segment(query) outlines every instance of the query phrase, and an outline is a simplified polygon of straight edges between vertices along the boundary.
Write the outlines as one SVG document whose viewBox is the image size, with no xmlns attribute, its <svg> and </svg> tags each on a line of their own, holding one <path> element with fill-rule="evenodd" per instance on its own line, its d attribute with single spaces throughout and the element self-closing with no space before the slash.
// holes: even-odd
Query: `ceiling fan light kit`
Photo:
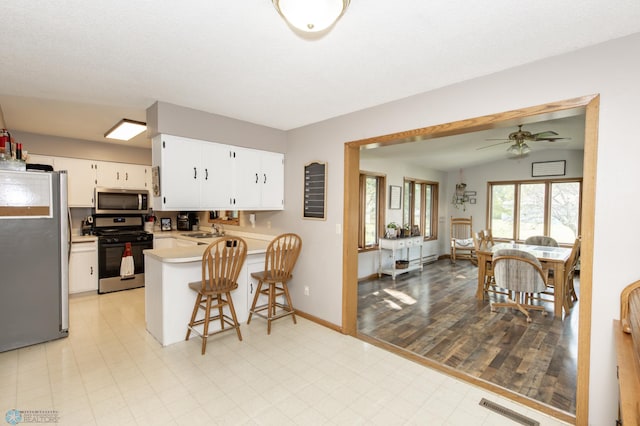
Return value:
<svg viewBox="0 0 640 426">
<path fill-rule="evenodd" d="M 478 148 L 476 149 L 482 149 L 513 142 L 513 145 L 507 148 L 507 152 L 515 157 L 521 157 L 526 155 L 531 152 L 531 148 L 527 145 L 526 141 L 541 141 L 554 142 L 558 140 L 571 139 L 559 136 L 558 133 L 550 130 L 537 133 L 532 133 L 522 129 L 522 125 L 518 125 L 518 130 L 509 134 L 507 139 L 486 139 L 489 140 L 501 140 L 501 142 Z"/>
<path fill-rule="evenodd" d="M 345 12 L 350 3 L 350 0 L 308 0 L 304 1 L 298 0 L 272 0 L 273 5 L 279 13 L 291 27 L 305 33 L 319 33 L 332 27 L 335 23 Z"/>
</svg>

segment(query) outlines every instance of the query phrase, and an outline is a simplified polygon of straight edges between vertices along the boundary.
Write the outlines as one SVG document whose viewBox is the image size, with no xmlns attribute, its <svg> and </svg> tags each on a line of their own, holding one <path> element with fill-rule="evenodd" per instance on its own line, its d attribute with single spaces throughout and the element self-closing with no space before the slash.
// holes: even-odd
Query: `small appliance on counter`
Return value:
<svg viewBox="0 0 640 426">
<path fill-rule="evenodd" d="M 177 230 L 182 231 L 186 231 L 197 230 L 198 224 L 198 218 L 196 212 L 179 212 L 177 219 Z"/>
</svg>

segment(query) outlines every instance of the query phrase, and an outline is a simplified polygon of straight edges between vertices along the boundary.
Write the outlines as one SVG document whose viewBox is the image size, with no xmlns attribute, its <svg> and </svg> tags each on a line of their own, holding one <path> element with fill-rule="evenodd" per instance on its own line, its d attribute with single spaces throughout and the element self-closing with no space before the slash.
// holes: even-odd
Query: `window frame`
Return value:
<svg viewBox="0 0 640 426">
<path fill-rule="evenodd" d="M 407 218 L 410 227 L 414 225 L 415 207 L 415 189 L 416 185 L 420 185 L 420 223 L 418 224 L 425 241 L 438 240 L 438 218 L 439 182 L 413 178 L 408 177 L 404 177 L 403 182 L 404 201 L 402 207 L 403 226 L 407 225 Z M 426 212 L 427 208 L 426 200 L 429 187 L 431 194 L 431 216 L 429 220 L 431 235 L 428 236 L 424 235 L 425 225 L 427 223 Z M 408 208 L 411 213 L 409 215 L 406 211 L 408 201 Z M 409 190 L 406 189 L 409 184 Z"/>
<path fill-rule="evenodd" d="M 359 174 L 359 185 L 358 240 L 358 248 L 359 252 L 363 252 L 377 250 L 379 246 L 379 239 L 384 236 L 386 226 L 385 222 L 386 212 L 386 175 L 380 173 L 365 171 L 361 170 Z M 365 245 L 365 222 L 366 188 L 366 182 L 367 178 L 375 178 L 377 181 L 377 231 L 376 242 L 372 245 Z"/>
<path fill-rule="evenodd" d="M 486 226 L 491 229 L 493 212 L 492 211 L 493 204 L 492 200 L 493 196 L 493 186 L 499 186 L 514 185 L 514 194 L 513 227 L 511 237 L 504 237 L 493 235 L 495 240 L 504 241 L 509 241 L 511 240 L 519 242 L 524 241 L 520 237 L 520 217 L 521 186 L 529 184 L 540 184 L 544 185 L 544 222 L 543 227 L 545 236 L 549 236 L 551 224 L 551 202 L 552 204 L 551 189 L 553 184 L 564 183 L 579 183 L 578 218 L 577 235 L 581 235 L 581 230 L 583 178 L 538 179 L 517 180 L 501 181 L 493 181 L 487 182 L 487 205 Z M 562 245 L 566 245 L 570 243 L 559 243 Z"/>
</svg>

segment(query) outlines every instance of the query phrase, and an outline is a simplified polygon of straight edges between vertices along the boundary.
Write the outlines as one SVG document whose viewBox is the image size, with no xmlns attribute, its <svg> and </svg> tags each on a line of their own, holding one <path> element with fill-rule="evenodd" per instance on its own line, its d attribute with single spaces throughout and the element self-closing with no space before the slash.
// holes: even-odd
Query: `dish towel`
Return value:
<svg viewBox="0 0 640 426">
<path fill-rule="evenodd" d="M 131 246 L 130 242 L 125 243 L 125 247 L 122 258 L 121 262 L 120 273 L 121 279 L 128 279 L 133 278 L 134 274 L 134 260 L 132 255 Z"/>
</svg>

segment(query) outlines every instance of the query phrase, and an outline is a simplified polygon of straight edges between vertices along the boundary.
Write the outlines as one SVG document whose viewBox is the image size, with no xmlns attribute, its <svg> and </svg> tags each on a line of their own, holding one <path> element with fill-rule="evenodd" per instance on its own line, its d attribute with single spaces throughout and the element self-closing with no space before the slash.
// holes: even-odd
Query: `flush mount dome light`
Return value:
<svg viewBox="0 0 640 426">
<path fill-rule="evenodd" d="M 106 132 L 104 136 L 105 138 L 123 140 L 129 140 L 146 130 L 146 123 L 132 120 L 128 119 L 121 119 L 116 125 Z"/>
<path fill-rule="evenodd" d="M 350 3 L 350 0 L 272 0 L 275 8 L 287 22 L 291 26 L 301 31 L 311 33 L 320 32 L 329 28 L 343 15 Z"/>
</svg>

